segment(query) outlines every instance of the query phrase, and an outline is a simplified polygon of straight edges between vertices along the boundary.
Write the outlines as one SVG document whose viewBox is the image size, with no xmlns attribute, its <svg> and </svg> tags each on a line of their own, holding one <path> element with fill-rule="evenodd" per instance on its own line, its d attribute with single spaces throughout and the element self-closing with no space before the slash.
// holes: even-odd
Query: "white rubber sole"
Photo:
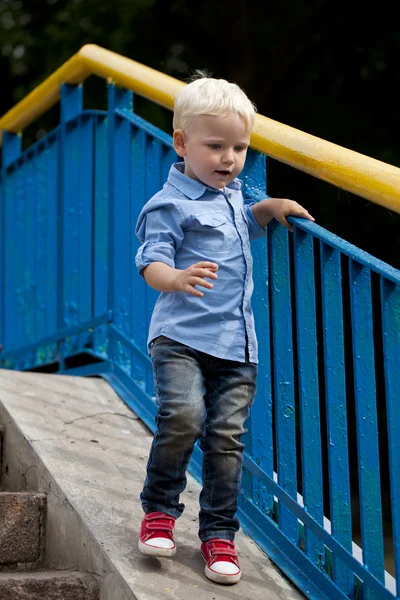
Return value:
<svg viewBox="0 0 400 600">
<path fill-rule="evenodd" d="M 230 585 L 238 583 L 241 578 L 241 570 L 236 574 L 230 574 L 226 575 L 217 573 L 213 571 L 206 565 L 204 571 L 205 576 L 210 580 L 214 582 L 226 585 Z"/>
<path fill-rule="evenodd" d="M 176 552 L 176 545 L 172 548 L 163 548 L 149 545 L 144 543 L 139 540 L 138 545 L 140 552 L 144 554 L 149 556 L 164 557 L 172 557 Z"/>
</svg>

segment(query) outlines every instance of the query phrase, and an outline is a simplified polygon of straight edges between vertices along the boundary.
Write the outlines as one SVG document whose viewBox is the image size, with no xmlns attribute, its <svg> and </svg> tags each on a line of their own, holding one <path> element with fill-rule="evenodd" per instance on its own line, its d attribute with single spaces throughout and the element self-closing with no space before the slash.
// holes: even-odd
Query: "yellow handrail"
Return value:
<svg viewBox="0 0 400 600">
<path fill-rule="evenodd" d="M 251 147 L 304 172 L 385 207 L 400 213 L 400 169 L 388 164 L 331 143 L 257 114 L 251 140 Z M 185 84 L 182 82 L 139 63 L 93 44 L 89 44 L 82 47 L 79 51 L 0 119 L 0 130 L 18 133 L 53 106 L 60 99 L 60 88 L 63 83 L 79 84 L 92 74 L 111 80 L 117 85 L 128 89 L 169 109 L 173 109 L 174 98 Z"/>
</svg>

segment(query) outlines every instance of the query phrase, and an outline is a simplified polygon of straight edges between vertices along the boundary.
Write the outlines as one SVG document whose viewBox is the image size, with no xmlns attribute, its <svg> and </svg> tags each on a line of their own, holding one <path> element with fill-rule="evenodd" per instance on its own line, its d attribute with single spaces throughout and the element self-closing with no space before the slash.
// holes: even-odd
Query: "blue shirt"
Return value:
<svg viewBox="0 0 400 600">
<path fill-rule="evenodd" d="M 254 201 L 244 201 L 241 189 L 242 183 L 237 178 L 222 190 L 216 190 L 188 177 L 183 174 L 184 163 L 176 163 L 171 167 L 167 181 L 161 190 L 146 203 L 139 216 L 136 231 L 141 244 L 136 256 L 136 264 L 141 274 L 145 267 L 154 262 L 161 262 L 178 269 L 184 269 L 197 262 L 206 260 L 218 263 L 217 279 L 212 281 L 214 287 L 210 289 L 200 288 L 204 293 L 204 297 L 196 297 L 183 292 L 160 293 L 154 308 L 149 330 L 148 343 L 160 335 L 164 336 L 216 357 L 244 362 L 246 358 L 246 342 L 250 362 L 257 362 L 257 343 L 251 306 L 251 297 L 253 289 L 252 262 L 249 240 L 265 235 L 265 230 L 259 226 L 253 215 L 251 208 Z"/>
</svg>

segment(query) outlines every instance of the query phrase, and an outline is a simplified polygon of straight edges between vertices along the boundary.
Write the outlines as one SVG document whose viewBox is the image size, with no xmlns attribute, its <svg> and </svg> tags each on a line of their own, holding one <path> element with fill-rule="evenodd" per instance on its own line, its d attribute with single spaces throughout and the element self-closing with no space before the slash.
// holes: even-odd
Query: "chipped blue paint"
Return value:
<svg viewBox="0 0 400 600">
<path fill-rule="evenodd" d="M 277 470 L 278 483 L 295 500 L 297 496 L 297 470 L 296 431 L 294 387 L 293 342 L 289 255 L 287 230 L 275 222 L 270 225 L 270 246 L 271 268 L 270 278 L 271 286 L 272 345 L 274 380 L 276 436 Z M 279 503 L 278 510 L 278 521 L 280 529 L 294 544 L 298 544 L 298 525 L 297 518 L 287 508 L 284 503 Z"/>
<path fill-rule="evenodd" d="M 79 282 L 79 201 L 80 147 L 80 135 L 79 122 L 72 123 L 69 127 L 68 121 L 80 114 L 82 107 L 82 88 L 63 84 L 61 91 L 61 144 L 60 149 L 61 155 L 60 174 L 59 213 L 60 225 L 58 242 L 59 280 L 60 290 L 58 311 L 59 329 L 68 328 L 78 323 L 79 317 L 78 304 L 79 292 L 78 288 Z M 78 340 L 74 337 L 67 338 L 62 346 L 61 351 L 63 358 L 72 355 L 78 351 Z"/>
<path fill-rule="evenodd" d="M 259 366 L 256 399 L 247 424 L 249 431 L 245 440 L 247 451 L 251 453 L 254 459 L 269 476 L 273 478 L 273 413 L 271 379 L 270 333 L 270 310 L 268 288 L 265 284 L 256 288 L 253 295 L 253 304 L 255 316 L 255 323 L 259 346 Z M 259 199 L 267 197 L 266 182 L 266 161 L 264 156 L 251 150 L 248 155 L 244 169 L 240 176 L 244 183 L 244 198 L 253 198 L 256 194 Z M 243 490 L 246 494 L 264 514 L 273 517 L 275 508 L 273 495 L 265 485 L 248 470 L 244 468 L 243 477 Z M 269 282 L 267 237 L 252 242 L 252 252 L 254 259 L 254 277 L 260 281 Z"/>
<path fill-rule="evenodd" d="M 400 272 L 311 222 L 292 218 L 295 228 L 293 239 L 282 226 L 270 224 L 266 238 L 252 243 L 255 285 L 253 300 L 260 355 L 257 397 L 248 424 L 242 490 L 239 501 L 242 525 L 311 600 L 357 598 L 387 600 L 396 596 L 392 580 L 391 592 L 384 586 L 379 460 L 381 435 L 377 428 L 376 368 L 383 362 L 387 419 L 392 521 L 396 571 L 400 573 L 400 442 L 398 394 L 400 354 Z M 156 408 L 152 369 L 146 346 L 148 323 L 157 294 L 137 275 L 133 265 L 138 243 L 133 229 L 143 204 L 160 188 L 176 158 L 171 137 L 134 113 L 131 92 L 108 85 L 109 111 L 83 110 L 83 88 L 64 84 L 61 95 L 61 124 L 21 154 L 21 137 L 4 133 L 0 179 L 0 343 L 4 348 L 0 356 L 0 367 L 24 370 L 53 364 L 58 372 L 103 376 L 154 432 Z M 354 389 L 355 429 L 357 436 L 356 460 L 351 463 L 358 464 L 363 565 L 352 556 L 352 511 L 350 491 L 347 392 Z M 243 173 L 245 197 L 260 200 L 266 197 L 266 157 L 250 150 Z M 372 314 L 370 272 L 381 279 L 382 339 L 376 339 L 376 316 Z M 190 466 L 193 475 L 201 479 L 201 452 L 196 446 Z M 70 360 L 85 352 L 90 364 L 75 366 Z M 349 263 L 349 282 L 342 286 L 342 261 Z M 352 347 L 345 344 L 345 326 L 351 328 Z M 379 346 L 383 359 L 375 365 L 375 348 Z M 352 356 L 353 366 L 345 372 Z M 343 297 L 349 285 L 349 297 Z"/>
<path fill-rule="evenodd" d="M 332 526 L 332 534 L 347 550 L 351 551 L 351 517 L 348 449 L 344 351 L 341 266 L 341 258 L 338 250 L 321 242 L 320 248 L 323 338 L 327 429 L 330 511 L 330 518 Z M 334 558 L 333 565 L 333 578 L 337 585 L 347 593 L 351 594 L 353 587 L 353 576 L 349 569 Z"/>
<path fill-rule="evenodd" d="M 381 286 L 382 325 L 385 372 L 386 401 L 389 456 L 390 482 L 391 509 L 393 534 L 395 572 L 399 578 L 400 571 L 400 448 L 399 403 L 399 376 L 400 354 L 400 286 L 396 285 L 382 277 Z M 397 588 L 397 597 L 400 597 L 400 584 Z"/>
<path fill-rule="evenodd" d="M 352 326 L 354 378 L 357 438 L 362 549 L 364 562 L 370 572 L 383 582 L 384 578 L 384 559 L 379 458 L 379 445 L 378 438 L 373 330 L 370 270 L 351 259 L 349 272 L 350 278 L 350 291 Z M 365 588 L 364 593 L 364 600 L 378 600 L 379 596 Z"/>
<path fill-rule="evenodd" d="M 300 423 L 302 451 L 302 488 L 304 504 L 308 512 L 319 524 L 323 526 L 323 496 L 321 430 L 320 419 L 316 319 L 315 280 L 313 268 L 309 267 L 314 264 L 313 236 L 295 227 L 294 236 L 294 254 L 296 323 L 299 393 Z M 307 556 L 316 564 L 325 565 L 324 548 L 306 528 L 304 534 L 304 543 Z"/>
<path fill-rule="evenodd" d="M 122 331 L 129 330 L 129 325 L 127 317 L 130 306 L 130 297 L 131 277 L 126 278 L 130 254 L 126 256 L 129 246 L 126 234 L 133 234 L 129 229 L 131 222 L 129 217 L 130 209 L 128 181 L 129 177 L 129 124 L 115 112 L 119 109 L 133 110 L 133 96 L 132 92 L 117 87 L 109 83 L 108 88 L 108 112 L 107 116 L 108 130 L 108 155 L 109 159 L 108 180 L 109 202 L 109 251 L 108 255 L 109 273 L 108 307 L 115 307 L 115 315 L 116 329 Z M 110 333 L 109 352 L 111 360 L 121 364 L 123 369 L 130 369 L 130 358 L 126 348 L 119 345 L 112 331 Z M 122 177 L 126 187 L 121 187 L 119 178 Z M 119 267 L 122 260 L 122 268 Z M 122 149 L 118 146 L 120 142 Z M 122 227 L 121 232 L 118 227 Z"/>
<path fill-rule="evenodd" d="M 135 224 L 142 208 L 146 201 L 145 178 L 145 149 L 147 133 L 142 128 L 132 124 L 131 135 L 132 168 L 130 185 L 131 193 L 132 220 Z M 138 314 L 144 315 L 142 319 L 135 319 L 132 314 L 132 327 L 133 337 L 138 347 L 145 351 L 148 331 L 147 324 L 149 309 L 147 305 L 148 299 L 147 286 L 142 277 L 132 277 L 132 304 L 137 307 Z M 143 361 L 141 357 L 133 352 L 131 377 L 138 386 L 142 386 L 144 382 L 148 394 L 152 397 L 152 392 L 151 388 L 153 379 L 152 374 L 151 367 L 148 361 Z M 139 241 L 135 235 L 131 235 L 131 256 L 135 257 L 139 245 Z"/>
<path fill-rule="evenodd" d="M 95 155 L 94 190 L 93 201 L 94 205 L 93 256 L 93 316 L 95 317 L 105 312 L 108 307 L 108 291 L 109 283 L 108 262 L 109 240 L 109 203 L 108 180 L 108 134 L 107 123 L 104 115 L 100 115 L 94 122 L 94 149 Z M 103 326 L 96 329 L 94 333 L 94 349 L 99 357 L 106 359 L 108 355 L 108 326 Z"/>
</svg>

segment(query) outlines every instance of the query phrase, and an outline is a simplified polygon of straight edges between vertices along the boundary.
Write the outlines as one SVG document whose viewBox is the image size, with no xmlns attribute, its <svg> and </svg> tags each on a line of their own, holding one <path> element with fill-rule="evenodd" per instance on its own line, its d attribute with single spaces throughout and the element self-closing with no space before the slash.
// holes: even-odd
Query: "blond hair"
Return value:
<svg viewBox="0 0 400 600">
<path fill-rule="evenodd" d="M 247 130 L 251 131 L 253 125 L 256 108 L 239 86 L 222 79 L 217 79 L 204 76 L 204 72 L 198 71 L 195 75 L 193 80 L 176 96 L 174 106 L 173 129 L 187 130 L 191 120 L 196 116 L 205 115 L 219 116 L 231 113 L 237 114 L 244 122 Z"/>
</svg>

